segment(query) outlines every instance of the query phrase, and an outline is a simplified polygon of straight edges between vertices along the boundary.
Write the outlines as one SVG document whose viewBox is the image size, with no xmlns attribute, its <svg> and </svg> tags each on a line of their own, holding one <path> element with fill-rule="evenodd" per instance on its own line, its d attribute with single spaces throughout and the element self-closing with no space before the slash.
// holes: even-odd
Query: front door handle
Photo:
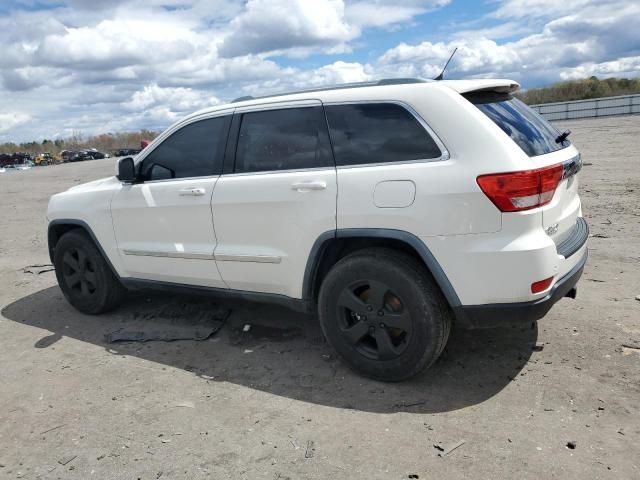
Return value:
<svg viewBox="0 0 640 480">
<path fill-rule="evenodd" d="M 206 193 L 204 188 L 186 188 L 184 189 L 179 190 L 179 195 L 184 196 L 202 196 Z"/>
<path fill-rule="evenodd" d="M 311 181 L 309 182 L 297 182 L 292 184 L 292 189 L 302 192 L 306 191 L 315 190 L 323 190 L 327 188 L 327 183 L 323 181 Z"/>
</svg>

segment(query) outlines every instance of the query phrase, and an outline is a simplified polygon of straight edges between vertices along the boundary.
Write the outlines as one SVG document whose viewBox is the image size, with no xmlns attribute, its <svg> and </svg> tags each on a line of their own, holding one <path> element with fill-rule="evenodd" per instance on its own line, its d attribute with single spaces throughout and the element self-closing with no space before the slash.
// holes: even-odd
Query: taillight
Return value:
<svg viewBox="0 0 640 480">
<path fill-rule="evenodd" d="M 481 189 L 502 212 L 512 212 L 528 210 L 542 206 L 550 202 L 562 178 L 563 172 L 562 163 L 552 166 L 531 170 L 505 173 L 482 175 L 477 178 L 477 182 Z"/>
</svg>

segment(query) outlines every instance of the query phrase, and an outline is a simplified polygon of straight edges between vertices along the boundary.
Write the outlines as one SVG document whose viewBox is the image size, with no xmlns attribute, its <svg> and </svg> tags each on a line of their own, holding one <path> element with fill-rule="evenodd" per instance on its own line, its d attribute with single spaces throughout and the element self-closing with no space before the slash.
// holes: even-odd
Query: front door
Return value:
<svg viewBox="0 0 640 480">
<path fill-rule="evenodd" d="M 320 101 L 281 105 L 258 111 L 236 111 L 230 139 L 232 165 L 228 174 L 223 174 L 219 179 L 213 195 L 212 205 L 217 242 L 215 257 L 219 270 L 226 284 L 232 289 L 279 294 L 301 299 L 305 267 L 313 244 L 320 235 L 336 229 L 336 172 L 330 147 L 325 117 Z"/>
<path fill-rule="evenodd" d="M 132 185 L 123 185 L 113 198 L 111 206 L 115 234 L 122 262 L 129 276 L 142 279 L 216 287 L 225 287 L 216 266 L 214 255 L 216 241 L 211 212 L 211 198 L 222 167 L 222 163 L 231 117 L 227 115 L 192 122 L 177 128 L 142 159 L 138 166 L 139 181 Z"/>
</svg>

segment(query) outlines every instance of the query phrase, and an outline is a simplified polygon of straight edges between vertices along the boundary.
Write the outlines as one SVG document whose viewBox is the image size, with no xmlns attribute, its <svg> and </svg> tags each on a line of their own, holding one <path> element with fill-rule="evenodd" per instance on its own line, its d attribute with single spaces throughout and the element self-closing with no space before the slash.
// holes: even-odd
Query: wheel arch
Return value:
<svg viewBox="0 0 640 480">
<path fill-rule="evenodd" d="M 422 262 L 437 283 L 452 309 L 461 305 L 459 297 L 439 263 L 425 244 L 417 236 L 405 231 L 393 229 L 369 228 L 350 228 L 327 232 L 319 236 L 312 247 L 305 270 L 303 284 L 303 298 L 316 300 L 322 281 L 329 270 L 337 261 L 352 252 L 366 248 L 377 247 L 390 247 L 409 253 Z"/>
<path fill-rule="evenodd" d="M 50 221 L 48 226 L 47 235 L 49 256 L 52 264 L 54 263 L 54 256 L 55 248 L 60 238 L 66 233 L 73 230 L 82 230 L 89 236 L 98 249 L 116 278 L 120 278 L 120 277 L 90 226 L 82 220 L 74 219 L 57 219 Z"/>
</svg>

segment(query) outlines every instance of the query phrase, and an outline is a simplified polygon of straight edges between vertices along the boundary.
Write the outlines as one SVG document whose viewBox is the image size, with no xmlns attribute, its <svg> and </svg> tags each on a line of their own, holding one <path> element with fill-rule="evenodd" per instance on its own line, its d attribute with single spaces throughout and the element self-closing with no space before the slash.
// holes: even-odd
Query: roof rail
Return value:
<svg viewBox="0 0 640 480">
<path fill-rule="evenodd" d="M 418 78 L 388 78 L 372 81 L 358 82 L 341 84 L 315 88 L 284 92 L 280 93 L 255 97 L 249 95 L 236 98 L 230 103 L 235 103 L 244 101 L 274 97 L 294 94 L 318 92 L 345 89 L 358 88 L 374 86 L 383 86 L 422 83 L 426 83 L 432 81 Z"/>
</svg>

